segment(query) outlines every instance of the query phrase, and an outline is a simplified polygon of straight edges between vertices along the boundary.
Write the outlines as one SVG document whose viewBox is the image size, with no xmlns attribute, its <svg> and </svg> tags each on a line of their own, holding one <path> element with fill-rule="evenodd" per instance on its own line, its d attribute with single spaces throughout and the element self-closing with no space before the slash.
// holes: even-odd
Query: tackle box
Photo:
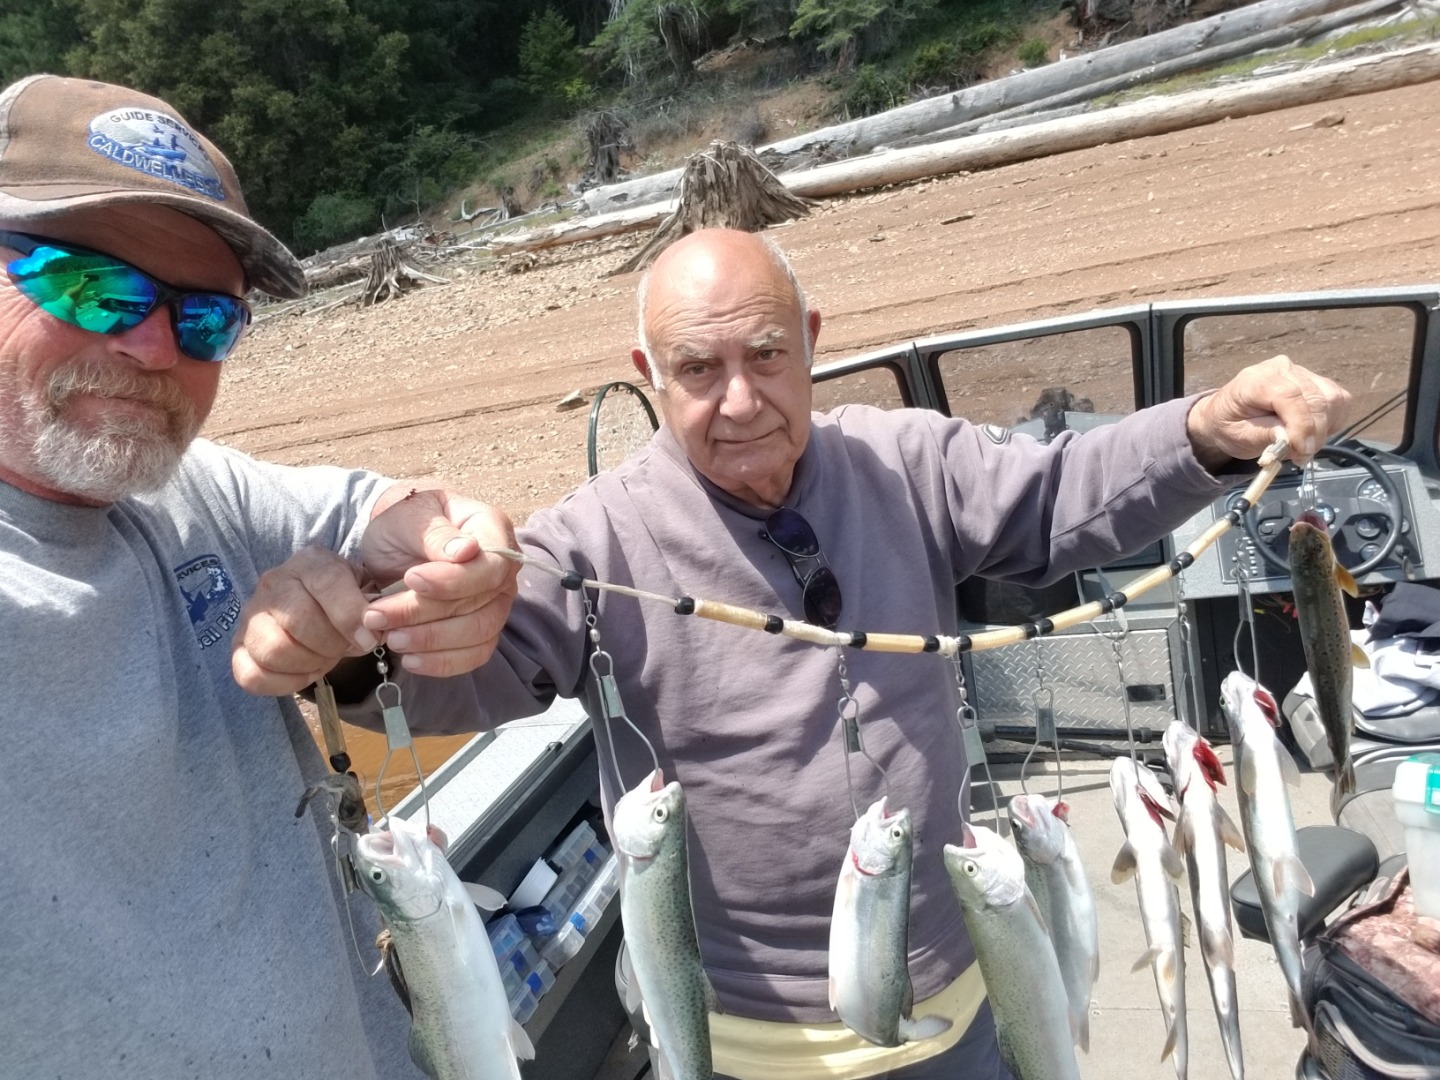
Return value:
<svg viewBox="0 0 1440 1080">
<path fill-rule="evenodd" d="M 596 833 L 588 822 L 582 821 L 544 857 L 558 873 L 562 874 L 576 864 L 597 841 Z"/>
<path fill-rule="evenodd" d="M 581 896 L 593 881 L 609 853 L 598 840 L 592 840 L 572 865 L 562 873 L 559 879 L 539 905 L 549 913 L 558 930 L 566 917 L 575 907 Z"/>
<path fill-rule="evenodd" d="M 603 912 L 618 888 L 619 876 L 618 859 L 612 854 L 607 856 L 595 878 L 587 888 L 556 934 L 541 947 L 541 958 L 554 967 L 560 967 L 580 950 L 588 933 Z"/>
</svg>

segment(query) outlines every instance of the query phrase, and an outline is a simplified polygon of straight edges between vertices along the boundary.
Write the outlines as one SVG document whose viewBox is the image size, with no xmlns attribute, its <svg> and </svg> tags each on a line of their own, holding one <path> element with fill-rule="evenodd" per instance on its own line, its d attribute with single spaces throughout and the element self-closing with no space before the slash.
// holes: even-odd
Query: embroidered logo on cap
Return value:
<svg viewBox="0 0 1440 1080">
<path fill-rule="evenodd" d="M 207 648 L 225 639 L 237 620 L 242 606 L 229 575 L 217 556 L 210 554 L 199 557 L 173 569 L 201 648 Z"/>
<path fill-rule="evenodd" d="M 124 166 L 179 185 L 199 194 L 221 201 L 225 198 L 218 171 L 206 151 L 190 129 L 169 114 L 136 107 L 128 107 L 107 112 L 95 117 L 90 123 L 88 145 L 97 152 Z"/>
</svg>

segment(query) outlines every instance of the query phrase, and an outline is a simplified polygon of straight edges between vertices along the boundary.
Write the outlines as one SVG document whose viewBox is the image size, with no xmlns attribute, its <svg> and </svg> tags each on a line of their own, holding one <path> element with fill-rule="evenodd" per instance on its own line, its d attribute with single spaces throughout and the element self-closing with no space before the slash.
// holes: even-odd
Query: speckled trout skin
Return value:
<svg viewBox="0 0 1440 1080">
<path fill-rule="evenodd" d="M 1159 1059 L 1171 1058 L 1179 1080 L 1185 1080 L 1188 1068 L 1188 1035 L 1185 998 L 1184 958 L 1179 894 L 1175 883 L 1184 876 L 1184 864 L 1170 843 L 1163 819 L 1169 812 L 1169 799 L 1153 774 L 1130 759 L 1121 757 L 1112 764 L 1110 779 L 1112 795 L 1127 838 L 1112 868 L 1111 881 L 1118 884 L 1134 876 L 1147 948 L 1131 970 L 1138 971 L 1148 963 L 1151 967 L 1168 1034 Z"/>
<path fill-rule="evenodd" d="M 360 885 L 380 909 L 405 976 L 412 1007 L 410 1053 L 415 1062 L 432 1080 L 520 1080 L 517 1057 L 532 1058 L 535 1053 L 523 1029 L 513 1021 L 493 950 L 476 906 L 443 854 L 424 834 L 423 826 L 392 819 L 387 831 L 369 833 L 355 839 L 352 856 Z"/>
<path fill-rule="evenodd" d="M 1091 993 L 1099 968 L 1098 920 L 1093 893 L 1068 824 L 1058 815 L 1056 805 L 1045 796 L 1020 794 L 1011 799 L 1008 810 L 1015 842 L 1024 863 L 1026 881 L 1037 901 L 1048 928 L 1066 991 L 1072 1035 L 1077 1045 L 1088 1053 Z"/>
<path fill-rule="evenodd" d="M 1298 912 L 1301 894 L 1313 895 L 1313 883 L 1299 858 L 1294 821 L 1287 785 L 1299 786 L 1299 775 L 1293 761 L 1274 735 L 1280 712 L 1271 694 L 1238 670 L 1227 675 L 1221 686 L 1221 705 L 1229 726 L 1236 759 L 1237 793 L 1248 854 L 1270 941 L 1293 999 L 1292 1006 L 1301 1017 L 1303 966 L 1298 935 Z"/>
<path fill-rule="evenodd" d="M 1067 997 L 1056 957 L 1036 903 L 1026 884 L 1021 856 L 1005 839 L 981 825 L 964 825 L 964 845 L 945 845 L 944 861 L 974 947 L 994 1016 L 1000 1054 L 1015 1080 L 1079 1080 L 1080 1075 L 1070 1028 Z"/>
<path fill-rule="evenodd" d="M 913 844 L 912 822 L 907 808 L 888 813 L 882 797 L 855 823 L 838 881 L 829 938 L 829 1005 L 852 1031 L 876 1045 L 891 1046 L 935 1035 L 951 1026 L 937 1017 L 911 1022 L 913 995 L 908 969 L 908 932 Z"/>
<path fill-rule="evenodd" d="M 1236 988 L 1234 937 L 1225 844 L 1243 852 L 1246 846 L 1239 830 L 1216 799 L 1216 785 L 1226 783 L 1223 768 L 1209 743 L 1181 721 L 1173 721 L 1164 732 L 1163 745 L 1181 809 L 1174 832 L 1174 848 L 1185 858 L 1200 947 L 1227 1062 L 1234 1080 L 1243 1080 L 1244 1068 Z"/>
<path fill-rule="evenodd" d="M 698 946 L 691 896 L 687 853 L 685 796 L 677 781 L 666 784 L 659 768 L 619 800 L 613 812 L 613 835 L 620 868 L 621 915 L 628 952 L 655 1042 L 662 1057 L 661 1075 L 678 1080 L 708 1080 L 713 1074 L 708 1012 L 715 1005 Z"/>
<path fill-rule="evenodd" d="M 1317 710 L 1321 718 L 1333 760 L 1337 792 L 1342 795 L 1355 789 L 1355 777 L 1349 749 L 1352 720 L 1352 669 L 1354 650 L 1340 584 L 1348 581 L 1349 592 L 1355 593 L 1354 579 L 1336 563 L 1326 524 L 1314 511 L 1305 511 L 1289 530 L 1289 566 L 1298 623 Z"/>
</svg>

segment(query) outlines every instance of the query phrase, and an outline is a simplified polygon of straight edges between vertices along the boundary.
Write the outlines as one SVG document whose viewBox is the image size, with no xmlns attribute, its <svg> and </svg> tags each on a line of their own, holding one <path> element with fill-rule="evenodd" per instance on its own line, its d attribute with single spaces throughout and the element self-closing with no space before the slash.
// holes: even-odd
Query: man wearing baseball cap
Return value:
<svg viewBox="0 0 1440 1080">
<path fill-rule="evenodd" d="M 378 641 L 363 625 L 416 628 L 399 676 L 413 685 L 473 668 L 490 655 L 514 591 L 512 565 L 479 550 L 512 542 L 509 521 L 479 504 L 439 491 L 411 494 L 368 472 L 272 466 L 195 438 L 213 403 L 225 362 L 250 322 L 247 289 L 296 298 L 306 287 L 297 260 L 249 215 L 231 163 L 166 102 L 115 85 L 36 75 L 0 93 L 0 694 L 5 740 L 0 797 L 6 816 L 0 851 L 0 1074 L 19 1077 L 416 1077 L 405 1050 L 406 1015 L 386 984 L 362 968 L 331 867 L 326 821 L 294 821 L 295 802 L 325 769 L 289 694 Z M 374 938 L 370 904 L 354 905 L 355 939 Z M 285 698 L 251 696 L 236 685 L 231 664 L 250 687 Z M 371 602 L 375 588 L 403 581 L 405 588 Z"/>
</svg>

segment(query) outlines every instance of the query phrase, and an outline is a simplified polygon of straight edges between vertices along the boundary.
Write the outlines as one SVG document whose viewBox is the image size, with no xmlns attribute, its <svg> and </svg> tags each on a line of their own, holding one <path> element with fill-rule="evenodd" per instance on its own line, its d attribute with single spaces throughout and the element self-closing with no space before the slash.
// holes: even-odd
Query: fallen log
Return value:
<svg viewBox="0 0 1440 1080">
<path fill-rule="evenodd" d="M 1249 37 L 1136 69 L 1111 78 L 1091 83 L 1042 99 L 1015 106 L 945 129 L 893 143 L 891 149 L 923 145 L 1016 126 L 1026 118 L 1043 114 L 1059 114 L 1060 110 L 1107 95 L 1227 62 L 1231 60 L 1303 41 L 1403 6 L 1404 0 L 1369 0 L 1334 13 L 1303 20 Z"/>
<path fill-rule="evenodd" d="M 779 176 L 780 181 L 795 194 L 815 198 L 963 170 L 988 168 L 1129 138 L 1135 138 L 1357 94 L 1376 92 L 1440 78 L 1440 45 L 1426 45 L 1381 55 L 1342 61 L 1309 70 L 1257 80 L 1243 85 L 1199 90 L 1172 96 L 1156 97 L 1094 113 L 1034 123 L 1016 129 L 954 140 L 946 143 L 882 153 Z M 634 207 L 509 236 L 490 245 L 497 254 L 536 250 L 615 235 L 656 225 L 676 208 L 677 200 Z"/>
<path fill-rule="evenodd" d="M 776 173 L 820 160 L 834 161 L 946 128 L 1007 108 L 1048 98 L 1079 87 L 1213 46 L 1253 36 L 1269 29 L 1348 7 L 1350 0 L 1264 0 L 1250 5 L 1144 37 L 900 107 L 872 116 L 786 139 L 758 149 L 762 161 Z M 595 214 L 674 196 L 682 170 L 676 169 L 584 192 L 583 198 L 588 212 Z"/>
<path fill-rule="evenodd" d="M 928 146 L 886 152 L 781 176 L 787 187 L 798 194 L 814 198 L 963 170 L 974 170 L 1256 114 L 1426 82 L 1440 78 L 1440 45 L 1423 45 L 1381 55 L 1368 56 L 1234 86 L 1209 88 L 1171 96 L 1151 98 L 1116 108 Z"/>
</svg>

